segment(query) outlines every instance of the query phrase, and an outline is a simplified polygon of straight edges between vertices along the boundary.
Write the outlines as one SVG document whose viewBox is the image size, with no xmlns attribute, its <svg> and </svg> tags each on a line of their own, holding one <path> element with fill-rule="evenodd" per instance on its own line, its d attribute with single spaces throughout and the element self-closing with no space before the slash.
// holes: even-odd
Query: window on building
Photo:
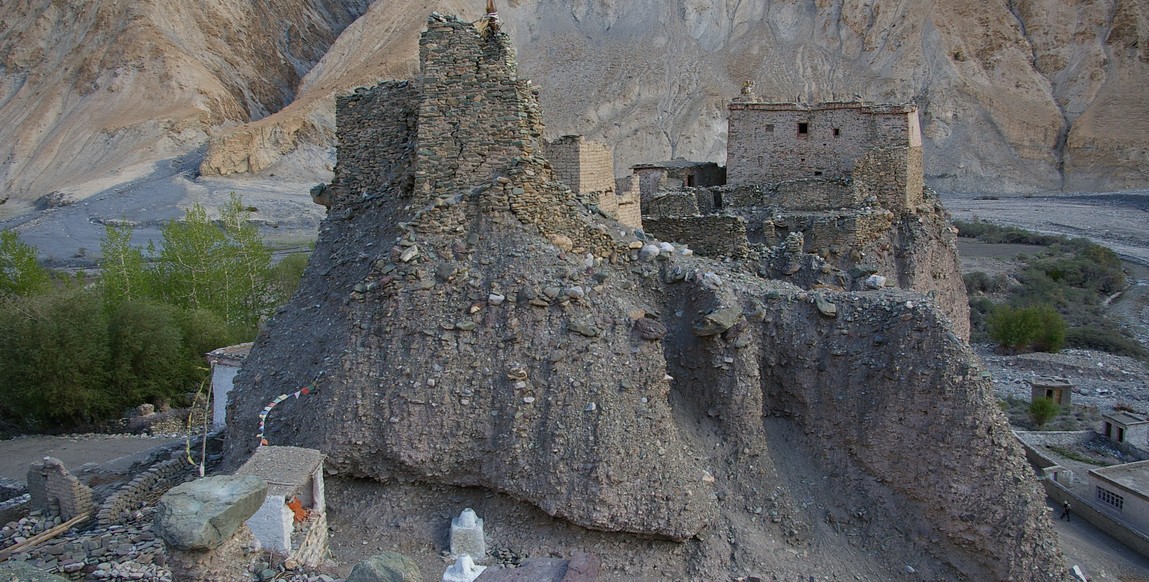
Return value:
<svg viewBox="0 0 1149 582">
<path fill-rule="evenodd" d="M 823 175 L 823 171 L 821 170 L 815 170 L 814 175 L 817 176 L 821 176 Z"/>
<path fill-rule="evenodd" d="M 764 131 L 769 133 L 773 133 L 774 131 L 774 124 L 766 124 L 764 128 Z"/>
<path fill-rule="evenodd" d="M 723 209 L 723 201 L 721 192 L 713 192 L 713 203 L 715 209 Z"/>
<path fill-rule="evenodd" d="M 798 125 L 798 135 L 804 135 L 808 134 L 808 123 L 800 122 Z"/>
<path fill-rule="evenodd" d="M 834 137 L 839 137 L 840 135 L 840 129 L 838 128 L 833 128 L 832 132 Z"/>
<path fill-rule="evenodd" d="M 1096 496 L 1098 500 L 1120 511 L 1123 507 L 1123 496 L 1117 494 L 1112 491 L 1099 486 L 1096 489 Z"/>
</svg>

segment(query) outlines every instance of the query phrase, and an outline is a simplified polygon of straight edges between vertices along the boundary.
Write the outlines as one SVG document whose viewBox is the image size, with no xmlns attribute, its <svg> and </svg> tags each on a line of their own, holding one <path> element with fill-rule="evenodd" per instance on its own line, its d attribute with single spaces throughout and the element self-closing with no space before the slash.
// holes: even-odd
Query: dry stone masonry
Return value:
<svg viewBox="0 0 1149 582">
<path fill-rule="evenodd" d="M 578 527 L 682 544 L 683 570 L 694 580 L 771 564 L 777 557 L 730 541 L 767 533 L 802 553 L 826 516 L 896 574 L 906 565 L 880 550 L 891 534 L 906 538 L 923 578 L 1061 580 L 1065 571 L 1033 476 L 994 401 L 992 386 L 951 319 L 956 297 L 943 291 L 957 276 L 941 207 L 926 213 L 877 205 L 811 211 L 770 224 L 743 218 L 747 243 L 715 247 L 724 260 L 711 259 L 615 221 L 582 201 L 541 154 L 542 116 L 532 86 L 518 77 L 512 45 L 504 32 L 432 13 L 421 41 L 422 73 L 413 81 L 389 81 L 338 99 L 339 156 L 328 215 L 298 294 L 267 326 L 238 375 L 229 413 L 226 465 L 238 466 L 255 450 L 259 411 L 285 387 L 314 382 L 321 392 L 309 401 L 286 400 L 265 430 L 268 441 L 322 451 L 329 474 L 386 481 L 461 486 L 501 493 Z M 804 493 L 780 459 L 810 458 L 826 471 L 818 486 L 834 488 L 834 506 L 816 511 L 798 504 Z M 709 189 L 696 188 L 699 210 L 728 204 Z M 899 288 L 866 289 L 873 273 L 898 280 Z M 835 192 L 855 192 L 847 179 L 827 175 Z M 754 250 L 770 229 L 775 251 Z M 852 167 L 855 183 L 860 167 L 886 168 L 878 158 Z M 909 524 L 897 535 L 881 524 Z M 735 231 L 735 220 L 712 227 Z"/>
<path fill-rule="evenodd" d="M 955 236 L 937 196 L 924 187 L 921 138 L 916 106 L 908 105 L 875 105 L 858 102 L 802 103 L 765 103 L 746 93 L 729 104 L 729 136 L 727 148 L 727 184 L 705 188 L 674 187 L 659 181 L 660 190 L 643 196 L 644 226 L 654 236 L 688 244 L 706 256 L 749 256 L 761 262 L 764 277 L 786 277 L 797 284 L 838 285 L 845 290 L 862 289 L 871 274 L 879 273 L 895 286 L 938 295 L 957 335 L 968 339 L 968 307 L 957 261 Z M 818 267 L 838 271 L 824 275 L 771 270 L 781 243 L 795 232 L 803 233 L 803 251 L 821 257 Z M 742 219 L 746 228 L 721 228 L 715 220 Z"/>
</svg>

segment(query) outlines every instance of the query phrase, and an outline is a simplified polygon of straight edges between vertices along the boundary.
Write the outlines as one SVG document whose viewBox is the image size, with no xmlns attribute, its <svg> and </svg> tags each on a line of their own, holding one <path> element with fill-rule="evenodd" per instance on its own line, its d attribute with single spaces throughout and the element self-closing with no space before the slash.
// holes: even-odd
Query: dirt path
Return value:
<svg viewBox="0 0 1149 582">
<path fill-rule="evenodd" d="M 1048 500 L 1050 513 L 1054 520 L 1054 528 L 1058 535 L 1061 549 L 1065 557 L 1067 569 L 1075 565 L 1079 565 L 1091 582 L 1149 582 L 1149 559 L 1136 553 L 1107 534 L 1099 530 L 1084 519 L 1071 517 L 1069 522 L 1057 518 L 1060 514 L 1060 510 L 1052 500 Z"/>
<path fill-rule="evenodd" d="M 175 442 L 182 442 L 182 438 L 94 434 L 71 436 L 32 436 L 0 441 L 0 476 L 25 481 L 30 464 L 48 455 L 62 461 L 69 470 L 76 472 L 86 463 L 98 463 L 110 470 L 124 470 L 137 460 L 141 459 L 152 449 Z"/>
</svg>

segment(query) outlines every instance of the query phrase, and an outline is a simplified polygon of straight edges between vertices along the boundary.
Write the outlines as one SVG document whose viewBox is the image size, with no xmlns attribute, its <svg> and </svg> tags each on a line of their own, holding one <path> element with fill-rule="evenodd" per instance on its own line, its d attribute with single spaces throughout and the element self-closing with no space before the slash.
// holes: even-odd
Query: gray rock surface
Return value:
<svg viewBox="0 0 1149 582">
<path fill-rule="evenodd" d="M 9 561 L 0 563 L 0 581 L 7 582 L 65 582 L 69 579 L 46 572 L 24 562 Z"/>
<path fill-rule="evenodd" d="M 179 550 L 187 551 L 215 549 L 229 539 L 262 505 L 266 496 L 268 487 L 263 479 L 253 476 L 230 476 L 224 475 L 203 478 L 176 486 L 163 495 L 158 505 L 155 521 L 156 531 L 168 545 Z"/>
<path fill-rule="evenodd" d="M 369 558 L 355 565 L 344 582 L 422 582 L 422 577 L 417 564 L 410 558 L 402 554 L 391 552 L 385 552 Z"/>
</svg>

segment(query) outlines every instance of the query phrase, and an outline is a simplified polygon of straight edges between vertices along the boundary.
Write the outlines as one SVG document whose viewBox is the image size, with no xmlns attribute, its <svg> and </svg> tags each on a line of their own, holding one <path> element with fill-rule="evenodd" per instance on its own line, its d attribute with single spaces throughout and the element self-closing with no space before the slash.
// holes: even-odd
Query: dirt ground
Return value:
<svg viewBox="0 0 1149 582">
<path fill-rule="evenodd" d="M 132 463 L 145 457 L 148 451 L 176 442 L 182 442 L 182 438 L 123 435 L 108 435 L 90 434 L 65 436 L 30 436 L 0 441 L 0 476 L 24 482 L 30 464 L 48 455 L 61 460 L 70 471 L 77 472 L 85 463 L 98 463 L 105 469 L 114 471 L 129 467 Z"/>
</svg>

